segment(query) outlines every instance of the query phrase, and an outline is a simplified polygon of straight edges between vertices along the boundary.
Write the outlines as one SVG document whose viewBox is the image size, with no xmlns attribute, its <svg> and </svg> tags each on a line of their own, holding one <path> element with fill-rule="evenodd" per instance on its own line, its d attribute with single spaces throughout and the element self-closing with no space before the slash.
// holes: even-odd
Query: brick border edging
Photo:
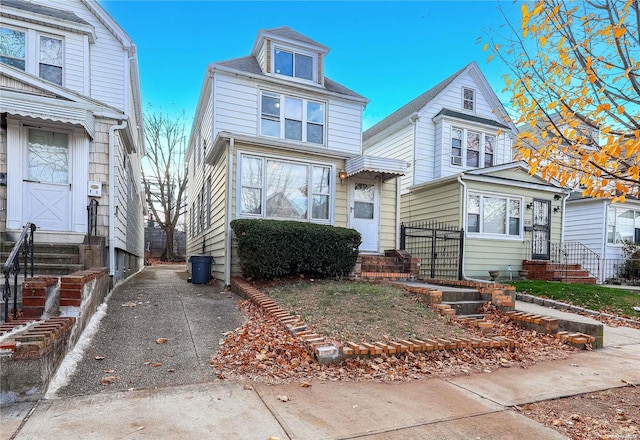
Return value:
<svg viewBox="0 0 640 440">
<path fill-rule="evenodd" d="M 619 320 L 625 322 L 633 324 L 640 325 L 640 320 L 635 320 L 588 309 L 562 302 L 546 298 L 541 298 L 533 295 L 516 292 L 516 298 L 517 300 L 543 306 L 574 313 L 585 313 L 586 315 L 599 316 L 609 319 Z"/>
<path fill-rule="evenodd" d="M 350 357 L 366 357 L 396 354 L 407 352 L 428 352 L 442 350 L 453 350 L 467 348 L 505 348 L 512 349 L 519 348 L 520 344 L 509 338 L 498 336 L 491 338 L 431 338 L 423 340 L 409 338 L 404 340 L 367 343 L 341 342 L 331 340 L 308 330 L 305 322 L 297 315 L 291 315 L 262 292 L 241 278 L 235 276 L 231 281 L 231 287 L 237 293 L 253 302 L 265 312 L 277 319 L 290 333 L 301 338 L 308 350 L 313 353 L 317 361 L 321 364 L 337 362 Z"/>
<path fill-rule="evenodd" d="M 75 317 L 51 317 L 44 320 L 30 321 L 35 324 L 27 327 L 25 322 L 19 321 L 15 321 L 14 328 L 18 330 L 24 326 L 26 330 L 22 331 L 2 342 L 0 348 L 12 352 L 12 360 L 33 359 L 38 359 L 46 355 L 51 352 L 56 344 L 66 344 L 75 322 Z"/>
</svg>

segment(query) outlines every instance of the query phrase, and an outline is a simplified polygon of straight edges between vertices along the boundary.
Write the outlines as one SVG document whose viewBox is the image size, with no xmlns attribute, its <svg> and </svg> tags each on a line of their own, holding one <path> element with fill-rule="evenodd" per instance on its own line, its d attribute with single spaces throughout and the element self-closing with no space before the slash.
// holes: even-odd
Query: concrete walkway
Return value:
<svg viewBox="0 0 640 440">
<path fill-rule="evenodd" d="M 435 379 L 396 383 L 313 381 L 310 387 L 301 387 L 299 383 L 271 386 L 262 384 L 219 381 L 210 377 L 200 361 L 185 361 L 184 370 L 193 370 L 192 376 L 182 373 L 180 382 L 161 385 L 159 380 L 127 388 L 99 386 L 96 392 L 93 378 L 90 387 L 78 386 L 79 392 L 74 392 L 74 380 L 58 395 L 65 396 L 42 401 L 37 404 L 20 404 L 0 409 L 1 438 L 32 439 L 70 438 L 107 439 L 151 438 L 156 439 L 305 439 L 518 439 L 529 438 L 562 439 L 562 435 L 531 420 L 511 408 L 516 405 L 624 386 L 625 382 L 640 383 L 640 346 L 635 333 L 623 344 L 613 343 L 602 349 L 571 354 L 567 359 L 536 364 L 528 368 L 502 368 L 490 373 L 482 373 L 448 379 Z M 154 338 L 162 336 L 182 341 L 185 359 L 208 359 L 220 334 L 210 328 L 225 311 L 235 307 L 235 298 L 228 298 L 213 286 L 196 286 L 186 283 L 179 273 L 159 270 L 152 278 L 149 289 L 128 280 L 122 287 L 128 297 L 112 296 L 105 321 L 112 319 L 124 328 L 118 330 L 110 324 L 101 325 L 121 338 L 139 340 L 141 356 L 132 351 L 136 364 L 145 359 L 159 359 Z M 157 308 L 146 294 L 164 298 L 174 307 L 167 316 L 155 315 L 155 328 L 146 332 L 132 330 L 148 311 Z M 113 356 L 101 336 L 97 336 L 86 354 L 89 367 Z M 169 351 L 161 368 L 142 364 L 144 372 L 156 370 L 157 377 L 171 376 L 164 367 L 173 362 Z M 199 349 L 190 347 L 187 341 L 210 334 L 210 338 Z M 186 307 L 181 314 L 175 311 L 192 300 L 201 312 Z M 107 354 L 104 360 L 90 359 L 93 354 L 100 351 Z M 143 303 L 135 307 L 121 306 L 129 300 Z M 112 345 L 123 343 L 124 339 L 113 339 Z M 148 308 L 134 309 L 149 302 Z M 72 377 L 81 381 L 82 373 Z M 162 343 L 163 351 L 171 347 Z"/>
</svg>

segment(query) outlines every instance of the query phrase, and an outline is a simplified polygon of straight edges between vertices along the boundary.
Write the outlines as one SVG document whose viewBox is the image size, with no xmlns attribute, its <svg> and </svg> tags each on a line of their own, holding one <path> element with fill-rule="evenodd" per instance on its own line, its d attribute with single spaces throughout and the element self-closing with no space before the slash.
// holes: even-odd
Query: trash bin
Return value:
<svg viewBox="0 0 640 440">
<path fill-rule="evenodd" d="M 189 258 L 189 262 L 191 263 L 191 282 L 195 284 L 205 284 L 209 282 L 211 278 L 211 267 L 213 263 L 213 257 L 206 255 L 194 255 Z"/>
</svg>

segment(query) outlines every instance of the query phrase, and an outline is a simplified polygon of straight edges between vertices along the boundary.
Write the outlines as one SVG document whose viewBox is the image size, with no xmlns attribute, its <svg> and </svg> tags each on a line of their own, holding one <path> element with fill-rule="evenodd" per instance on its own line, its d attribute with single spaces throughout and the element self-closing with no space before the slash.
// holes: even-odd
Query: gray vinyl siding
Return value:
<svg viewBox="0 0 640 440">
<path fill-rule="evenodd" d="M 572 201 L 566 203 L 566 218 L 564 228 L 564 240 L 567 242 L 580 242 L 593 251 L 602 256 L 604 255 L 604 247 L 606 244 L 606 237 L 607 217 L 606 202 L 603 200 L 585 200 L 583 201 Z"/>
</svg>

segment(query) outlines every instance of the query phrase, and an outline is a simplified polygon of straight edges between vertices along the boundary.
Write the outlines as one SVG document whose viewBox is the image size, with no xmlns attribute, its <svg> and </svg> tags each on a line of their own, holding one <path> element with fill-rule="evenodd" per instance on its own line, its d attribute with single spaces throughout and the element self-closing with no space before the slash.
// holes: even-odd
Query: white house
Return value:
<svg viewBox="0 0 640 440">
<path fill-rule="evenodd" d="M 552 244 L 561 240 L 563 214 L 562 207 L 563 189 L 536 176 L 531 176 L 522 164 L 512 161 L 512 139 L 518 132 L 476 63 L 472 62 L 419 96 L 364 132 L 363 145 L 365 153 L 404 160 L 410 164 L 408 172 L 400 178 L 400 216 L 403 223 L 440 222 L 464 230 L 464 259 L 459 273 L 469 278 L 487 278 L 488 270 L 517 271 L 526 259 L 549 259 Z"/>
<path fill-rule="evenodd" d="M 213 273 L 216 278 L 229 285 L 231 274 L 240 272 L 229 223 L 235 218 L 284 219 L 355 228 L 362 233 L 361 252 L 376 254 L 397 247 L 397 196 L 396 177 L 404 173 L 406 165 L 403 161 L 362 155 L 362 111 L 368 100 L 324 75 L 329 48 L 287 27 L 260 30 L 249 56 L 213 63 L 208 66 L 197 108 L 188 151 L 188 255 L 206 254 L 214 257 Z"/>
<path fill-rule="evenodd" d="M 140 176 L 144 142 L 136 47 L 129 37 L 95 0 L 2 0 L 0 13 L 0 238 L 14 241 L 28 221 L 37 225 L 36 242 L 80 244 L 86 242 L 89 230 L 88 205 L 93 198 L 98 201 L 96 234 L 103 252 L 96 263 L 109 267 L 114 282 L 137 270 L 143 262 L 143 193 Z"/>
</svg>

